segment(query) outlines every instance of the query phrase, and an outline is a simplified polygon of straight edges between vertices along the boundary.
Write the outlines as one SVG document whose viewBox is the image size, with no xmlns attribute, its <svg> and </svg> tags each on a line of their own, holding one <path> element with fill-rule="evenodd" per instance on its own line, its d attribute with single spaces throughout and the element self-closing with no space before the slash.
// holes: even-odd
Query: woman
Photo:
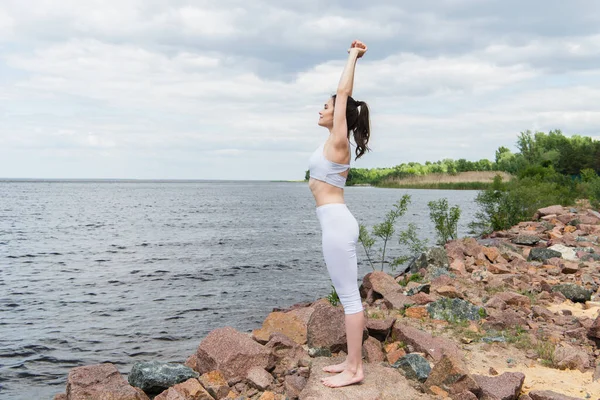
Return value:
<svg viewBox="0 0 600 400">
<path fill-rule="evenodd" d="M 351 97 L 352 93 L 355 67 L 357 60 L 365 54 L 367 48 L 361 41 L 354 41 L 351 46 L 348 59 L 340 80 L 336 94 L 330 98 L 320 113 L 319 125 L 328 128 L 329 136 L 310 158 L 309 165 L 310 176 L 309 186 L 316 200 L 317 213 L 322 229 L 322 243 L 325 262 L 334 286 L 344 308 L 348 353 L 346 360 L 341 364 L 325 367 L 324 371 L 338 374 L 321 380 L 328 387 L 340 387 L 360 382 L 363 378 L 362 357 L 362 339 L 365 320 L 357 282 L 357 267 L 356 248 L 359 231 L 358 223 L 344 203 L 343 190 L 350 166 L 351 150 L 349 139 L 351 132 L 356 144 L 355 154 L 357 159 L 369 150 L 367 146 L 370 134 L 369 113 L 366 103 L 356 101 Z"/>
</svg>

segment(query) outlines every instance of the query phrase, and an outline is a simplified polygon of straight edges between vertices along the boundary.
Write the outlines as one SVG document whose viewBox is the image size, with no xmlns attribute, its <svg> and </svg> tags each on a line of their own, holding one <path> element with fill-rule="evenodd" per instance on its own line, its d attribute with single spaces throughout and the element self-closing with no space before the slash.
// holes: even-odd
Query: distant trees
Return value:
<svg viewBox="0 0 600 400">
<path fill-rule="evenodd" d="M 473 161 L 462 158 L 457 160 L 447 159 L 433 162 L 427 160 L 424 165 L 416 162 L 403 163 L 389 168 L 350 168 L 347 185 L 367 184 L 376 185 L 385 180 L 438 173 L 454 174 L 463 172 L 478 171 L 502 171 L 515 175 L 528 169 L 539 167 L 546 168 L 550 167 L 559 174 L 568 175 L 572 177 L 579 177 L 582 170 L 589 169 L 600 175 L 600 141 L 585 136 L 575 135 L 568 137 L 564 136 L 560 130 L 554 130 L 547 133 L 541 132 L 532 133 L 528 130 L 518 134 L 516 145 L 518 152 L 512 153 L 505 145 L 496 149 L 494 162 L 484 159 Z M 305 180 L 309 178 L 307 170 Z"/>
</svg>

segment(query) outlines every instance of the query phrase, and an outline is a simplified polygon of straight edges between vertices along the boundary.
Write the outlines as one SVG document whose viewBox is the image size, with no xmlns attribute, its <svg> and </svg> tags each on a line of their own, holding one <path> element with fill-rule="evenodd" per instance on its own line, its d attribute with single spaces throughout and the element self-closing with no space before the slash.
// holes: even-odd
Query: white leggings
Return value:
<svg viewBox="0 0 600 400">
<path fill-rule="evenodd" d="M 343 306 L 345 314 L 351 314 L 362 312 L 363 308 L 357 282 L 357 265 L 356 246 L 358 241 L 359 231 L 358 223 L 345 204 L 341 203 L 333 203 L 319 206 L 316 210 L 322 231 L 322 245 L 325 262 L 334 287 Z"/>
</svg>

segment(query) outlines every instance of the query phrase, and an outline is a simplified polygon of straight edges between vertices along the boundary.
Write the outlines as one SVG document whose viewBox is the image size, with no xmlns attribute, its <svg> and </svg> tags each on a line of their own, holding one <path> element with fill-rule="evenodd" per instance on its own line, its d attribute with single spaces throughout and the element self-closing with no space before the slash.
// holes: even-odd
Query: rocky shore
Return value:
<svg viewBox="0 0 600 400">
<path fill-rule="evenodd" d="M 261 327 L 249 334 L 227 327 L 214 330 L 205 337 L 184 365 L 149 362 L 135 364 L 127 379 L 110 363 L 73 368 L 68 375 L 66 392 L 54 396 L 55 400 L 101 399 L 106 400 L 209 400 L 216 399 L 289 400 L 348 399 L 367 400 L 418 399 L 543 400 L 600 399 L 600 213 L 589 209 L 575 209 L 553 206 L 538 210 L 532 220 L 481 239 L 467 238 L 448 242 L 444 248 L 431 248 L 412 263 L 406 273 L 395 277 L 383 272 L 371 272 L 364 277 L 361 288 L 367 321 L 363 334 L 365 379 L 361 384 L 334 389 L 321 385 L 322 367 L 343 360 L 345 348 L 344 314 L 341 305 L 332 305 L 326 298 L 310 304 L 300 304 L 270 313 Z"/>
</svg>

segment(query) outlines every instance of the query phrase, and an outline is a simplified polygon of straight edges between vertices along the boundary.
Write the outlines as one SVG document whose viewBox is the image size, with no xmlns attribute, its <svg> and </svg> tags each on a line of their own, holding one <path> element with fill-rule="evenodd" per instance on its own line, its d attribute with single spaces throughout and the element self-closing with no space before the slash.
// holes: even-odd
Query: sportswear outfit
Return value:
<svg viewBox="0 0 600 400">
<path fill-rule="evenodd" d="M 331 203 L 317 207 L 316 211 L 322 230 L 322 244 L 324 259 L 332 282 L 344 309 L 345 314 L 351 314 L 362 312 L 363 308 L 357 282 L 357 260 L 356 249 L 359 233 L 359 227 L 356 220 L 344 203 Z M 339 173 L 350 169 L 350 164 L 341 164 L 330 161 L 324 156 L 324 142 L 312 155 L 309 160 L 310 178 L 315 179 L 343 189 L 347 179 Z"/>
</svg>

